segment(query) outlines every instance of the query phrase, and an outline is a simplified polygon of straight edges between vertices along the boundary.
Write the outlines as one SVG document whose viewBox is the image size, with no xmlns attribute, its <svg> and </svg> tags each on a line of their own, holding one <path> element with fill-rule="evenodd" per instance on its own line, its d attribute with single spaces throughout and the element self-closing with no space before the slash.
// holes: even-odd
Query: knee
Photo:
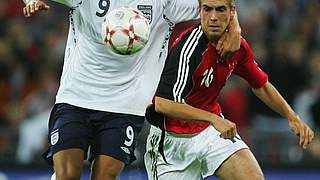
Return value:
<svg viewBox="0 0 320 180">
<path fill-rule="evenodd" d="M 111 170 L 107 171 L 102 171 L 96 172 L 92 172 L 93 174 L 91 177 L 92 180 L 98 180 L 102 179 L 107 180 L 116 180 L 120 174 L 120 172 L 110 171 Z"/>
<path fill-rule="evenodd" d="M 124 163 L 121 161 L 113 158 L 109 156 L 101 155 L 97 157 L 96 157 L 93 163 L 92 169 L 91 174 L 92 172 L 91 179 L 94 180 L 102 180 L 100 179 L 109 180 L 116 180 L 124 167 Z"/>
<path fill-rule="evenodd" d="M 80 179 L 83 167 L 84 151 L 81 149 L 69 149 L 65 150 L 62 150 L 58 152 L 53 155 L 54 169 L 56 176 L 56 180 L 78 180 Z"/>
<path fill-rule="evenodd" d="M 81 171 L 73 169 L 61 169 L 55 172 L 56 178 L 56 180 L 79 180 L 81 177 Z"/>
<path fill-rule="evenodd" d="M 111 173 L 113 174 L 107 174 L 106 177 L 107 180 L 116 180 L 118 178 L 118 174 L 117 174 Z"/>
<path fill-rule="evenodd" d="M 56 180 L 78 180 L 82 177 L 81 176 L 73 174 L 61 174 L 57 173 L 56 176 Z"/>
<path fill-rule="evenodd" d="M 258 171 L 256 171 L 249 175 L 252 176 L 248 179 L 257 180 L 264 180 L 264 175 L 262 171 L 260 170 Z"/>
<path fill-rule="evenodd" d="M 240 171 L 233 173 L 230 174 L 223 178 L 225 179 L 229 179 L 246 180 L 265 180 L 264 175 L 261 169 L 259 168 L 250 168 L 252 169 L 247 169 L 247 171 L 243 170 L 245 171 Z"/>
<path fill-rule="evenodd" d="M 262 172 L 250 172 L 252 173 L 240 174 L 233 175 L 230 177 L 231 176 L 225 177 L 220 178 L 226 180 L 230 179 L 245 180 L 264 180 L 264 176 Z"/>
</svg>

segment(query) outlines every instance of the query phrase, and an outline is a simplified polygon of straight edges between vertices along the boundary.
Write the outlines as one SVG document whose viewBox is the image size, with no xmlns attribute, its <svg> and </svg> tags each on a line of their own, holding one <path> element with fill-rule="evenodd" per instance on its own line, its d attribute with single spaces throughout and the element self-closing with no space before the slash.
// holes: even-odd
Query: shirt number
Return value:
<svg viewBox="0 0 320 180">
<path fill-rule="evenodd" d="M 98 5 L 100 10 L 99 13 L 97 10 L 96 15 L 100 17 L 104 17 L 107 13 L 109 9 L 110 5 L 110 0 L 99 0 L 99 1 Z"/>
</svg>

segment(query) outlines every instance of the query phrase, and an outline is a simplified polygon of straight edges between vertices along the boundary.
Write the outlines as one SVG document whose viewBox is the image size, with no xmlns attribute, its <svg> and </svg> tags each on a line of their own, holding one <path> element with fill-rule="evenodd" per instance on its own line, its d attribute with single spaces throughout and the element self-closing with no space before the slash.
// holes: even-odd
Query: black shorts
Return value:
<svg viewBox="0 0 320 180">
<path fill-rule="evenodd" d="M 137 137 L 143 127 L 144 121 L 144 117 L 135 115 L 114 113 L 94 110 L 87 109 L 63 103 L 57 104 L 52 109 L 49 121 L 49 129 L 48 138 L 49 146 L 47 151 L 43 155 L 47 162 L 52 165 L 52 155 L 59 151 L 72 148 L 78 148 L 83 149 L 86 155 L 90 145 L 89 160 L 91 161 L 98 155 L 106 155 L 117 159 L 128 165 L 135 160 L 134 151 Z"/>
</svg>

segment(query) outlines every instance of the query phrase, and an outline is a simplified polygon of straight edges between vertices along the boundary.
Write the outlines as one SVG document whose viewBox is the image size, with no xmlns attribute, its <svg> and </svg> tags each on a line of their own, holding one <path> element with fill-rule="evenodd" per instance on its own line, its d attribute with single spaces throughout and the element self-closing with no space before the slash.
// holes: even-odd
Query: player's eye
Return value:
<svg viewBox="0 0 320 180">
<path fill-rule="evenodd" d="M 215 10 L 218 12 L 224 12 L 228 9 L 227 8 L 226 6 L 218 6 L 220 7 L 216 7 Z"/>
<path fill-rule="evenodd" d="M 206 5 L 203 5 L 202 8 L 205 12 L 208 12 L 212 10 L 212 8 Z"/>
</svg>

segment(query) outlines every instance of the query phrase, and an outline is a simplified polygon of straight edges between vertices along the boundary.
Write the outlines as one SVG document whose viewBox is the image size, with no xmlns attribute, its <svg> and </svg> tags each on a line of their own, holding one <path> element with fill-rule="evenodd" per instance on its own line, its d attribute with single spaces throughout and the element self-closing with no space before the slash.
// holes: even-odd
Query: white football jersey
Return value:
<svg viewBox="0 0 320 180">
<path fill-rule="evenodd" d="M 167 45 L 172 28 L 175 23 L 198 18 L 198 0 L 52 0 L 66 5 L 71 8 L 69 17 L 70 25 L 60 86 L 56 98 L 56 103 L 68 103 L 77 106 L 90 109 L 112 112 L 139 115 L 144 115 L 146 106 L 150 103 L 156 89 L 164 64 L 167 53 Z M 102 23 L 106 15 L 112 10 L 122 6 L 127 6 L 139 9 L 149 20 L 151 27 L 150 37 L 148 42 L 144 49 L 137 53 L 132 55 L 120 55 L 113 52 L 102 43 Z"/>
</svg>

